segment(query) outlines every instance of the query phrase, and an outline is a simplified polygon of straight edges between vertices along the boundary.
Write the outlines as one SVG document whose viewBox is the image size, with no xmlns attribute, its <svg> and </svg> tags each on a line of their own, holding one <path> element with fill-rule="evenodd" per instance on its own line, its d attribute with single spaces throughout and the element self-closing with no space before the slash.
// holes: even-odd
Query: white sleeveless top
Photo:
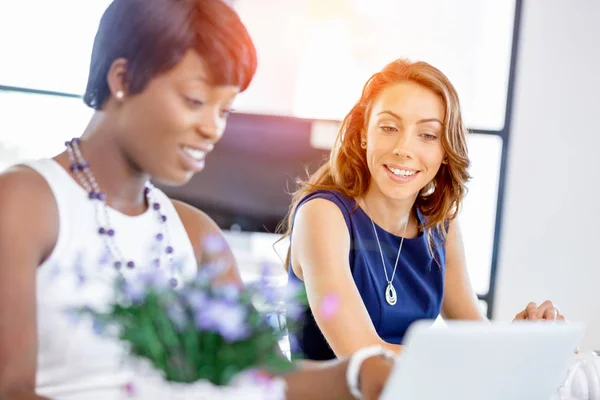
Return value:
<svg viewBox="0 0 600 400">
<path fill-rule="evenodd" d="M 99 235 L 95 214 L 95 206 L 84 189 L 54 160 L 44 159 L 22 164 L 36 171 L 46 180 L 56 200 L 60 225 L 57 243 L 49 258 L 37 270 L 37 285 L 38 361 L 36 383 L 36 392 L 54 399 L 108 400 L 115 399 L 200 399 L 241 398 L 248 399 L 283 398 L 283 381 L 273 382 L 266 395 L 265 387 L 247 383 L 228 389 L 216 387 L 207 382 L 200 382 L 193 385 L 174 385 L 164 382 L 158 373 L 133 365 L 124 348 L 118 341 L 96 334 L 90 321 L 84 319 L 75 322 L 67 311 L 76 307 L 89 306 L 101 309 L 111 297 L 113 283 L 117 273 L 108 259 L 103 240 Z M 145 268 L 152 268 L 150 249 L 160 228 L 154 211 L 150 209 L 138 216 L 131 217 L 109 208 L 109 218 L 116 233 L 115 240 L 124 257 L 136 261 L 136 267 L 132 270 L 121 268 L 125 276 Z M 174 251 L 174 258 L 180 269 L 179 280 L 191 277 L 195 274 L 197 266 L 193 248 L 178 214 L 172 203 L 164 193 L 155 188 L 153 195 L 161 205 L 161 212 L 167 216 L 167 229 Z"/>
</svg>

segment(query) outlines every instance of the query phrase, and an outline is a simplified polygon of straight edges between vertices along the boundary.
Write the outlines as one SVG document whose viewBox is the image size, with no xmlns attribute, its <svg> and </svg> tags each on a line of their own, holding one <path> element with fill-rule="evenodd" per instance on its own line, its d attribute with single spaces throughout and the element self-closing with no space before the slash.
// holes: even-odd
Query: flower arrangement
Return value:
<svg viewBox="0 0 600 400">
<path fill-rule="evenodd" d="M 227 386 L 237 374 L 245 371 L 259 369 L 274 373 L 284 373 L 293 366 L 279 349 L 278 343 L 286 335 L 295 331 L 300 315 L 301 305 L 307 303 L 304 290 L 275 290 L 267 284 L 266 273 L 260 282 L 252 287 L 242 288 L 229 284 L 217 284 L 215 279 L 220 269 L 213 266 L 203 266 L 197 277 L 184 283 L 175 289 L 169 284 L 169 279 L 158 270 L 138 274 L 132 279 L 119 279 L 115 284 L 115 296 L 102 312 L 86 307 L 77 311 L 92 317 L 97 331 L 104 335 L 113 335 L 126 344 L 132 356 L 147 360 L 171 382 L 190 383 L 200 380 L 207 380 L 216 385 Z M 254 304 L 262 304 L 272 308 L 284 303 L 287 310 L 286 323 L 278 327 L 268 323 L 268 315 L 258 312 Z"/>
</svg>

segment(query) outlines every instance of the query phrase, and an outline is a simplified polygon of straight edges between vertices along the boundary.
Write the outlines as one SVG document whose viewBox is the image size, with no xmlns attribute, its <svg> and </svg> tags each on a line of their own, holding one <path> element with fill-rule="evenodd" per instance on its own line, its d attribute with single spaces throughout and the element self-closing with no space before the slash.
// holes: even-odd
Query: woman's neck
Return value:
<svg viewBox="0 0 600 400">
<path fill-rule="evenodd" d="M 414 206 L 416 198 L 410 198 L 398 200 L 388 198 L 376 188 L 371 185 L 365 195 L 358 199 L 357 202 L 375 223 L 385 230 L 398 236 L 404 236 L 413 237 L 418 235 L 419 228 L 416 218 L 413 214 Z"/>
<path fill-rule="evenodd" d="M 107 195 L 107 202 L 110 207 L 128 215 L 138 215 L 144 212 L 147 207 L 144 194 L 144 188 L 150 176 L 139 169 L 125 150 L 119 145 L 118 133 L 109 119 L 104 116 L 102 112 L 96 112 L 85 130 L 80 143 L 81 152 L 100 188 Z M 70 162 L 64 152 L 56 159 L 62 164 Z"/>
</svg>

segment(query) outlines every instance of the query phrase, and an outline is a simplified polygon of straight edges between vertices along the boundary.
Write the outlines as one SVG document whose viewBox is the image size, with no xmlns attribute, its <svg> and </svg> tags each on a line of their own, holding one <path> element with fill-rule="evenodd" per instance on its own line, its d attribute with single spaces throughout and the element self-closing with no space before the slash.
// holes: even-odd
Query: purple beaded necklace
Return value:
<svg viewBox="0 0 600 400">
<path fill-rule="evenodd" d="M 70 163 L 70 169 L 88 193 L 88 199 L 96 204 L 95 215 L 98 228 L 97 232 L 104 242 L 105 247 L 113 261 L 113 266 L 120 273 L 123 266 L 132 269 L 136 267 L 136 263 L 132 260 L 127 260 L 122 253 L 115 240 L 116 232 L 111 223 L 106 202 L 106 194 L 101 191 L 87 163 L 82 155 L 80 147 L 80 139 L 75 138 L 65 143 Z M 175 277 L 175 271 L 173 259 L 174 249 L 170 242 L 167 223 L 167 216 L 161 213 L 161 204 L 152 196 L 153 186 L 149 182 L 145 185 L 144 193 L 147 203 L 155 212 L 161 230 L 153 237 L 157 245 L 158 253 L 151 263 L 156 267 L 160 267 L 162 255 L 166 256 L 169 267 L 172 275 L 169 282 L 172 287 L 176 287 L 178 283 Z"/>
</svg>

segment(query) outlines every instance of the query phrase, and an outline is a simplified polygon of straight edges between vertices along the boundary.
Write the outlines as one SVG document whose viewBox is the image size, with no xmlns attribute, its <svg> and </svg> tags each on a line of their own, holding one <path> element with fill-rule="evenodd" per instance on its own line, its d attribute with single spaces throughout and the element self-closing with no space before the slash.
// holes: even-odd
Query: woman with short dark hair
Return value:
<svg viewBox="0 0 600 400">
<path fill-rule="evenodd" d="M 206 258 L 203 244 L 208 237 L 224 236 L 216 224 L 204 213 L 184 203 L 170 200 L 165 194 L 150 184 L 150 180 L 171 185 L 183 185 L 204 167 L 205 157 L 222 137 L 230 108 L 236 95 L 247 88 L 255 72 L 257 61 L 254 45 L 236 13 L 221 0 L 114 0 L 103 15 L 93 48 L 88 86 L 83 100 L 96 111 L 82 136 L 66 143 L 66 150 L 53 158 L 24 163 L 0 174 L 0 377 L 0 398 L 18 399 L 63 399 L 176 398 L 197 399 L 236 398 L 253 399 L 266 397 L 263 387 L 250 385 L 239 389 L 219 389 L 203 381 L 176 391 L 159 379 L 150 379 L 123 362 L 128 353 L 117 341 L 95 335 L 91 326 L 69 323 L 64 310 L 84 306 L 102 307 L 110 299 L 112 278 L 128 277 L 136 271 L 162 269 L 174 287 L 195 274 Z M 355 357 L 346 383 L 348 360 L 294 373 L 275 380 L 273 398 L 307 399 L 350 398 L 360 385 L 365 396 L 376 396 L 389 372 L 391 364 L 371 351 Z M 220 279 L 241 284 L 231 251 L 225 246 L 220 254 L 230 266 Z M 82 278 L 90 282 L 84 289 L 79 287 Z"/>
</svg>

